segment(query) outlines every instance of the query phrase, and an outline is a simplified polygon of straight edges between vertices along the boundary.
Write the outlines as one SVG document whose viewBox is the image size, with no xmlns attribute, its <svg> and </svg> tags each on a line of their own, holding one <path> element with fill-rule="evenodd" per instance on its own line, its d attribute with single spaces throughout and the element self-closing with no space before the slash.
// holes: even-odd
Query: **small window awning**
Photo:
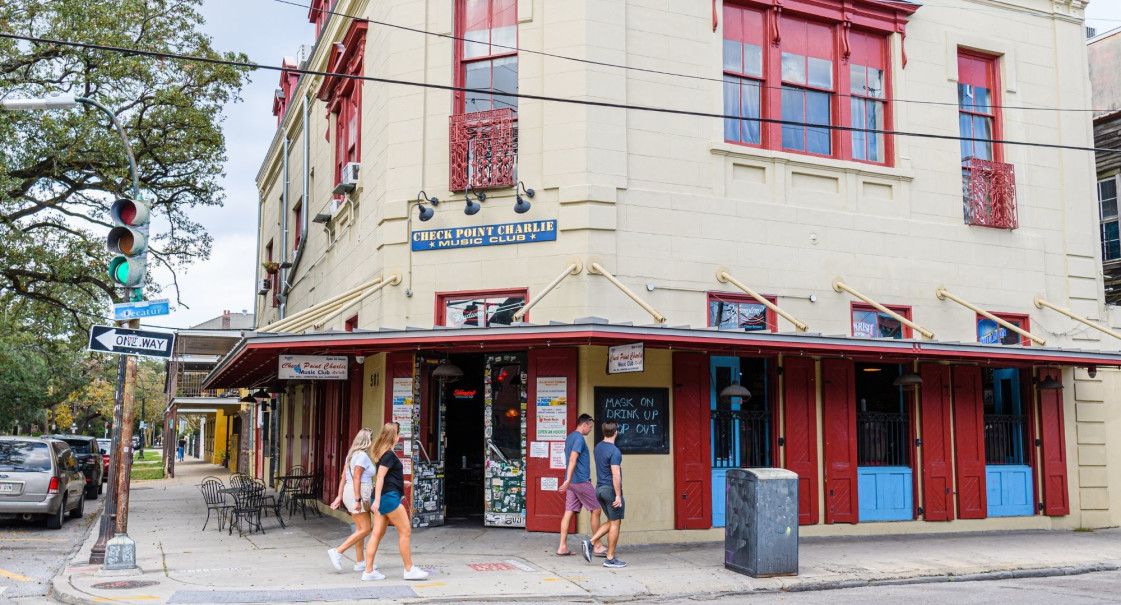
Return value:
<svg viewBox="0 0 1121 605">
<path fill-rule="evenodd" d="M 605 346 L 641 342 L 648 348 L 700 351 L 718 355 L 762 355 L 779 354 L 813 356 L 845 356 L 857 359 L 905 361 L 914 360 L 988 364 L 1003 367 L 1029 367 L 1039 365 L 1121 367 L 1121 352 L 1075 350 L 1052 347 L 1028 347 L 902 339 L 874 339 L 792 332 L 772 333 L 681 326 L 613 324 L 599 318 L 583 318 L 571 323 L 532 324 L 520 323 L 507 326 L 473 327 L 446 327 L 317 332 L 297 334 L 248 333 L 206 378 L 201 388 L 257 387 L 275 381 L 279 354 L 326 355 L 369 355 L 381 352 L 413 352 L 427 350 L 448 353 L 582 345 Z"/>
</svg>

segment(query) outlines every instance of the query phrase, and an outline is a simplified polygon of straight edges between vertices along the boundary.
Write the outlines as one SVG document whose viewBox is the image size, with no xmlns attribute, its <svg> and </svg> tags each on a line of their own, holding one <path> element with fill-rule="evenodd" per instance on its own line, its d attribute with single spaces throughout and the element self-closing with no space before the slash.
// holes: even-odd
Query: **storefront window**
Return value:
<svg viewBox="0 0 1121 605">
<path fill-rule="evenodd" d="M 522 292 L 496 293 L 477 295 L 471 293 L 438 295 L 437 324 L 449 327 L 458 327 L 469 326 L 486 327 L 494 325 L 509 325 L 514 322 L 513 315 L 526 304 L 526 293 Z"/>
<path fill-rule="evenodd" d="M 521 403 L 520 389 L 521 379 L 521 369 L 519 363 L 494 367 L 492 381 L 493 421 L 492 444 L 498 448 L 507 460 L 520 460 L 522 456 Z"/>
<path fill-rule="evenodd" d="M 854 337 L 875 338 L 886 338 L 899 339 L 911 337 L 911 329 L 896 319 L 870 306 L 854 303 L 852 307 L 852 333 Z M 887 308 L 910 321 L 910 307 L 892 307 Z"/>
<path fill-rule="evenodd" d="M 712 454 L 713 468 L 765 467 L 770 465 L 770 413 L 768 409 L 769 393 L 767 387 L 767 359 L 714 356 L 711 361 L 713 388 L 711 412 Z M 735 398 L 721 399 L 718 395 L 722 390 L 735 382 L 748 389 L 752 396 L 748 399 Z"/>
<path fill-rule="evenodd" d="M 738 329 L 746 331 L 777 331 L 777 324 L 773 312 L 753 298 L 743 295 L 724 293 L 710 292 L 708 296 L 708 325 L 719 327 L 723 329 Z M 764 297 L 773 303 L 777 300 L 772 297 Z"/>
<path fill-rule="evenodd" d="M 859 466 L 885 466 L 904 467 L 909 466 L 909 430 L 903 390 L 892 382 L 900 375 L 901 367 L 897 364 L 855 364 L 856 377 L 855 386 L 857 402 L 857 453 Z"/>
<path fill-rule="evenodd" d="M 1022 413 L 1020 376 L 1018 369 L 1004 369 L 982 368 L 982 387 L 984 410 L 984 424 L 986 463 L 992 465 L 1022 465 L 1027 464 L 1025 433 L 1026 416 Z"/>
<path fill-rule="evenodd" d="M 978 342 L 986 344 L 1018 345 L 1029 346 L 1030 340 L 988 318 L 978 315 L 976 321 Z M 1028 317 L 1024 315 L 1004 314 L 993 314 L 1022 330 L 1030 331 Z"/>
</svg>

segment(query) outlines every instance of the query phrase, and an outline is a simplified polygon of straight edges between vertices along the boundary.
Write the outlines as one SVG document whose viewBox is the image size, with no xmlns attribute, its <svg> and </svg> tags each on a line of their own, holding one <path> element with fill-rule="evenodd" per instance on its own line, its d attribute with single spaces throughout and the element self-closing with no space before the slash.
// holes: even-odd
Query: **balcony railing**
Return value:
<svg viewBox="0 0 1121 605">
<path fill-rule="evenodd" d="M 176 397 L 223 397 L 227 390 L 223 389 L 202 389 L 201 385 L 207 374 L 203 373 L 182 373 L 177 377 L 176 384 Z M 228 391 L 232 394 L 236 395 L 236 391 Z"/>
<path fill-rule="evenodd" d="M 769 447 L 770 431 L 770 413 L 764 410 L 737 411 L 729 410 L 713 410 L 711 414 L 711 423 L 713 451 L 713 468 L 770 467 Z"/>
<path fill-rule="evenodd" d="M 906 415 L 901 413 L 857 412 L 857 454 L 859 466 L 909 466 L 909 456 L 908 421 Z"/>
<path fill-rule="evenodd" d="M 966 224 L 1001 229 L 1018 229 L 1018 213 L 1016 201 L 1016 181 L 1013 165 L 974 158 L 968 158 L 962 161 L 964 220 Z"/>
<path fill-rule="evenodd" d="M 984 426 L 986 463 L 993 465 L 1022 465 L 1026 464 L 1024 431 L 1025 419 L 1024 415 L 997 415 L 985 414 L 984 419 Z"/>
<path fill-rule="evenodd" d="M 450 132 L 450 161 L 449 190 L 456 191 L 513 186 L 515 181 L 518 140 L 516 115 L 511 108 L 452 115 L 449 120 Z"/>
</svg>

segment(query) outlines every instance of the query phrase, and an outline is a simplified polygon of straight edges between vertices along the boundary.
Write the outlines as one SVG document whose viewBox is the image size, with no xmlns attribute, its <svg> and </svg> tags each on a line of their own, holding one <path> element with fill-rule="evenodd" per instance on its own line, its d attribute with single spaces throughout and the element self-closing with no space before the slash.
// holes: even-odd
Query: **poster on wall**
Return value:
<svg viewBox="0 0 1121 605">
<path fill-rule="evenodd" d="M 348 356 L 279 355 L 277 378 L 281 380 L 305 379 L 320 380 L 346 380 L 348 376 Z"/>
<path fill-rule="evenodd" d="M 392 385 L 392 421 L 400 424 L 400 437 L 404 439 L 411 439 L 413 426 L 412 394 L 413 384 L 412 378 L 394 378 Z"/>
<path fill-rule="evenodd" d="M 536 404 L 536 441 L 551 441 L 564 440 L 567 436 L 567 377 L 537 377 Z"/>
<path fill-rule="evenodd" d="M 565 470 L 567 467 L 564 452 L 565 442 L 561 441 L 559 442 L 550 442 L 550 464 L 549 468 L 552 470 Z"/>
<path fill-rule="evenodd" d="M 644 372 L 644 347 L 642 342 L 616 346 L 608 348 L 607 374 L 612 374 L 632 372 Z"/>
</svg>

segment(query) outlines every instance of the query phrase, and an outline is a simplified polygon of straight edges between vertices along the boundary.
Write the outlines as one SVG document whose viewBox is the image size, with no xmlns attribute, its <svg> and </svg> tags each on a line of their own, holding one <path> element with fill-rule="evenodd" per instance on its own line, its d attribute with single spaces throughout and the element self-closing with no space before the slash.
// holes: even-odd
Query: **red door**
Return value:
<svg viewBox="0 0 1121 605">
<path fill-rule="evenodd" d="M 1063 412 L 1063 389 L 1039 389 L 1041 442 L 1040 453 L 1044 514 L 1053 516 L 1070 514 L 1067 480 L 1067 472 Z"/>
<path fill-rule="evenodd" d="M 287 429 L 285 435 L 285 466 L 283 470 L 280 474 L 288 474 L 288 470 L 292 467 L 293 451 L 294 447 L 295 413 L 296 408 L 294 396 L 285 396 L 285 412 Z"/>
<path fill-rule="evenodd" d="M 790 357 L 783 361 L 784 415 L 783 436 L 784 448 L 784 467 L 798 475 L 799 525 L 817 524 L 819 518 L 818 501 L 818 478 L 816 392 L 815 363 L 812 358 Z"/>
<path fill-rule="evenodd" d="M 563 442 L 564 436 L 539 435 L 537 407 L 539 378 L 550 382 L 555 389 L 558 378 L 565 378 L 567 394 L 566 434 L 575 428 L 578 392 L 578 350 L 573 348 L 531 349 L 528 354 L 528 372 L 526 426 L 528 441 L 545 447 L 547 452 L 553 442 Z M 564 495 L 555 489 L 542 490 L 542 479 L 553 479 L 558 485 L 564 481 L 565 469 L 549 469 L 549 457 L 535 457 L 531 455 L 526 459 L 526 530 L 557 533 L 563 516 L 565 499 Z"/>
<path fill-rule="evenodd" d="M 851 360 L 829 359 L 823 361 L 824 396 L 823 415 L 826 504 L 825 523 L 858 523 L 857 452 L 855 418 L 856 410 L 855 401 L 854 364 Z"/>
<path fill-rule="evenodd" d="M 964 519 L 980 519 L 987 517 L 987 504 L 983 415 L 980 368 L 976 366 L 959 366 L 953 366 L 953 407 L 958 499 L 958 517 Z"/>
<path fill-rule="evenodd" d="M 706 529 L 712 526 L 712 499 L 710 449 L 710 373 L 708 355 L 699 353 L 674 353 L 673 358 L 673 379 L 674 383 L 673 418 L 675 508 L 675 529 Z"/>
<path fill-rule="evenodd" d="M 311 386 L 306 386 L 303 388 L 302 401 L 302 412 L 301 416 L 302 430 L 300 437 L 300 446 L 301 450 L 300 459 L 300 463 L 308 474 L 313 471 L 310 467 L 310 449 L 311 423 Z"/>
<path fill-rule="evenodd" d="M 952 473 L 950 379 L 949 366 L 933 364 L 922 364 L 919 371 L 922 379 L 921 398 L 922 479 L 924 519 L 928 521 L 951 521 L 954 517 L 952 503 Z"/>
</svg>

